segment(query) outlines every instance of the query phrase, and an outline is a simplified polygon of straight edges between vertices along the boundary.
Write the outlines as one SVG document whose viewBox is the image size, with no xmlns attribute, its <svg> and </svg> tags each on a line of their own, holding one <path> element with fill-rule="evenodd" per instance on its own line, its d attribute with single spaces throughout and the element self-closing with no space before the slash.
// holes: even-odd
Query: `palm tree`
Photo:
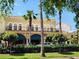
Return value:
<svg viewBox="0 0 79 59">
<path fill-rule="evenodd" d="M 58 12 L 59 16 L 59 31 L 61 34 L 62 30 L 61 23 L 61 19 L 63 8 L 67 6 L 66 3 L 68 2 L 65 0 L 61 0 L 55 1 L 57 0 L 53 0 L 47 1 L 49 0 L 44 0 L 43 6 L 44 8 L 45 13 L 49 15 L 55 15 L 56 14 L 56 10 L 60 11 Z"/>
<path fill-rule="evenodd" d="M 61 23 L 62 25 L 61 21 L 61 18 L 64 7 L 67 7 L 67 1 L 65 0 L 56 0 L 58 1 L 54 0 L 51 0 L 47 1 L 49 0 L 44 0 L 43 5 L 45 13 L 50 16 L 51 15 L 55 15 L 55 11 L 59 10 L 58 11 L 59 17 L 59 29 L 60 35 L 62 35 L 62 30 Z M 62 36 L 60 36 L 60 37 L 61 37 Z M 62 43 L 61 42 L 61 44 L 62 44 Z M 61 48 L 60 49 L 61 51 Z"/>
<path fill-rule="evenodd" d="M 44 48 L 44 41 L 43 28 L 43 19 L 42 6 L 42 0 L 40 0 L 40 14 L 41 26 L 41 52 L 40 53 L 41 57 L 45 57 Z"/>
<path fill-rule="evenodd" d="M 55 5 L 56 9 L 60 12 L 58 12 L 59 16 L 59 32 L 62 33 L 62 25 L 61 27 L 62 23 L 61 24 L 62 20 L 61 22 L 62 14 L 64 7 L 67 7 L 67 0 L 57 0 L 59 1 L 55 1 Z"/>
<path fill-rule="evenodd" d="M 36 19 L 36 15 L 38 14 L 34 14 L 33 11 L 27 11 L 27 15 L 25 15 L 23 16 L 25 20 L 28 20 L 29 18 L 29 44 L 31 44 L 31 36 L 32 24 L 32 19 Z"/>
<path fill-rule="evenodd" d="M 55 16 L 56 12 L 54 5 L 54 0 L 49 0 L 51 1 L 47 0 L 43 0 L 43 10 L 45 13 L 46 18 L 49 20 L 49 16 Z"/>
</svg>

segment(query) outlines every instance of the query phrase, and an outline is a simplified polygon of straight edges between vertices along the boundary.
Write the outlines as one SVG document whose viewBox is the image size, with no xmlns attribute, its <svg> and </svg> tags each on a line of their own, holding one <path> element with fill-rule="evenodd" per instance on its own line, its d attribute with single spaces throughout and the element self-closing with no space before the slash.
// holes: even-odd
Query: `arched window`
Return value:
<svg viewBox="0 0 79 59">
<path fill-rule="evenodd" d="M 19 24 L 18 30 L 22 30 L 22 26 L 23 25 Z"/>
<path fill-rule="evenodd" d="M 12 24 L 10 23 L 8 27 L 8 30 L 12 30 Z"/>
<path fill-rule="evenodd" d="M 17 30 L 17 24 L 14 24 L 14 30 Z"/>
</svg>

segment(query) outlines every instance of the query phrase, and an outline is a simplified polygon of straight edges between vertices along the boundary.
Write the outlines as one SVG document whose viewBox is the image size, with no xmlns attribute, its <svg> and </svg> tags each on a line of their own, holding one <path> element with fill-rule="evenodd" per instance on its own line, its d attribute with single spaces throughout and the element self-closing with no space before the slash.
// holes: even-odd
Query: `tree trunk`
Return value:
<svg viewBox="0 0 79 59">
<path fill-rule="evenodd" d="M 8 48 L 9 46 L 9 40 L 8 42 Z"/>
<path fill-rule="evenodd" d="M 62 33 L 61 21 L 61 17 L 62 13 L 61 15 L 62 10 L 60 10 L 59 13 L 59 32 Z"/>
<path fill-rule="evenodd" d="M 61 15 L 62 10 L 60 10 L 59 13 L 59 28 L 60 36 L 62 34 L 62 30 L 61 25 L 62 24 L 61 21 L 61 17 L 62 13 Z M 60 43 L 59 53 L 63 52 L 62 51 L 62 43 Z M 60 39 L 61 39 L 61 38 L 60 37 Z"/>
<path fill-rule="evenodd" d="M 32 18 L 30 14 L 29 19 L 29 44 L 31 44 L 31 30 Z"/>
<path fill-rule="evenodd" d="M 27 38 L 26 41 L 27 47 L 29 44 L 29 40 Z"/>
<path fill-rule="evenodd" d="M 7 45 L 8 45 L 6 41 L 5 42 L 5 47 L 7 47 Z"/>
<path fill-rule="evenodd" d="M 10 42 L 10 43 L 10 55 L 12 52 L 11 53 L 12 42 Z"/>
<path fill-rule="evenodd" d="M 78 45 L 79 43 L 79 34 L 78 36 L 79 32 L 79 29 L 77 29 L 77 35 Z"/>
<path fill-rule="evenodd" d="M 40 0 L 40 13 L 41 25 L 41 52 L 40 53 L 41 57 L 45 57 L 44 48 L 44 42 L 43 29 L 43 20 L 42 7 L 42 0 Z"/>
</svg>

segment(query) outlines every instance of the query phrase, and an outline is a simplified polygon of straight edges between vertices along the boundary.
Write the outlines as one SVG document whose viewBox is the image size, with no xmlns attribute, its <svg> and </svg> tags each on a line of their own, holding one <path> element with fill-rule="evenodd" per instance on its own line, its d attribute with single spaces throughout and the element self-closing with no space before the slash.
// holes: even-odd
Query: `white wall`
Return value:
<svg viewBox="0 0 79 59">
<path fill-rule="evenodd" d="M 62 31 L 69 32 L 70 32 L 70 25 L 63 23 L 61 24 L 62 30 Z M 56 24 L 56 29 L 59 30 L 59 23 Z"/>
<path fill-rule="evenodd" d="M 3 17 L 0 17 L 0 34 L 4 32 L 5 32 L 5 22 Z"/>
</svg>

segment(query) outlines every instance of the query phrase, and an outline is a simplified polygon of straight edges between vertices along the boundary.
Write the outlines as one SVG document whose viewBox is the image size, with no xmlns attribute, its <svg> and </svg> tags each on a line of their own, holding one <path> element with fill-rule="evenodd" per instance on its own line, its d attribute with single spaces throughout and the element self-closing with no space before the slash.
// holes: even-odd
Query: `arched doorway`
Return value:
<svg viewBox="0 0 79 59">
<path fill-rule="evenodd" d="M 26 39 L 24 35 L 20 34 L 18 34 L 18 38 L 15 44 L 25 44 L 26 43 Z"/>
<path fill-rule="evenodd" d="M 35 45 L 38 44 L 40 44 L 41 38 L 42 37 L 38 34 L 35 34 L 31 36 L 31 43 Z"/>
</svg>

